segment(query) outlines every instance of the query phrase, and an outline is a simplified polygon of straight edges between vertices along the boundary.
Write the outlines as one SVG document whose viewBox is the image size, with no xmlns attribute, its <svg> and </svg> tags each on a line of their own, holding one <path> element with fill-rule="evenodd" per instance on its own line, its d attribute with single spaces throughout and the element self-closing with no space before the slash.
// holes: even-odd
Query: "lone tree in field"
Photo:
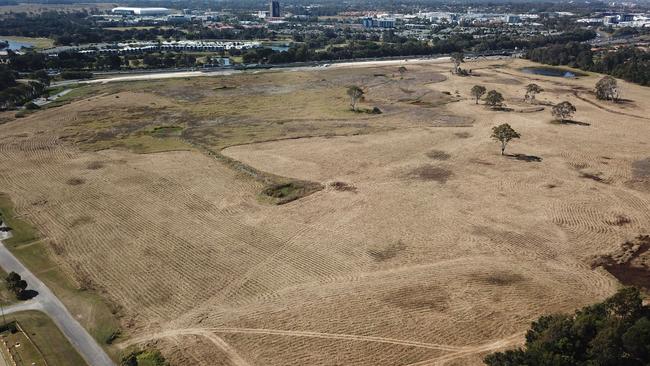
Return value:
<svg viewBox="0 0 650 366">
<path fill-rule="evenodd" d="M 486 92 L 486 88 L 484 86 L 478 85 L 476 85 L 472 87 L 471 91 L 471 95 L 475 98 L 476 104 L 478 104 L 479 100 Z"/>
<path fill-rule="evenodd" d="M 552 108 L 551 112 L 553 116 L 559 121 L 563 122 L 571 118 L 571 116 L 577 111 L 574 105 L 567 101 L 563 101 Z"/>
<path fill-rule="evenodd" d="M 619 92 L 616 79 L 610 76 L 606 76 L 597 82 L 595 89 L 597 98 L 601 100 L 607 100 L 618 101 L 619 97 Z"/>
<path fill-rule="evenodd" d="M 399 75 L 400 73 L 400 78 L 403 78 L 403 75 L 407 72 L 407 68 L 404 66 L 400 66 L 398 69 Z"/>
<path fill-rule="evenodd" d="M 501 93 L 500 93 L 495 90 L 492 90 L 488 92 L 485 100 L 487 105 L 493 108 L 501 107 L 503 104 L 504 99 Z"/>
<path fill-rule="evenodd" d="M 462 52 L 452 53 L 451 58 L 454 66 L 453 73 L 457 75 L 459 71 L 459 67 L 462 62 L 464 62 L 464 55 Z"/>
<path fill-rule="evenodd" d="M 536 94 L 542 93 L 543 89 L 538 85 L 533 83 L 526 85 L 526 93 L 524 99 L 526 101 L 532 103 L 535 99 Z"/>
<path fill-rule="evenodd" d="M 364 95 L 364 91 L 359 87 L 355 85 L 348 87 L 347 93 L 350 98 L 350 105 L 353 111 L 357 111 L 357 105 L 358 101 L 362 99 Z"/>
<path fill-rule="evenodd" d="M 501 143 L 501 155 L 504 155 L 507 144 L 513 139 L 520 138 L 520 134 L 515 131 L 510 125 L 506 123 L 507 124 L 502 124 L 498 126 L 493 127 L 491 137 L 497 141 Z"/>
</svg>

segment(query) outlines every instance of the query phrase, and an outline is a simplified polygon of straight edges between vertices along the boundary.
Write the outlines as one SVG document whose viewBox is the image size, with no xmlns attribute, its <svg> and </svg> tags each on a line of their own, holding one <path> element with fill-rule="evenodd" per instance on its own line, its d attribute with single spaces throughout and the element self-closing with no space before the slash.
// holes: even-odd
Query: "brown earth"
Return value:
<svg viewBox="0 0 650 366">
<path fill-rule="evenodd" d="M 650 231 L 650 192 L 646 188 L 649 127 L 649 89 L 624 83 L 625 97 L 638 102 L 634 108 L 607 103 L 604 110 L 588 91 L 599 78 L 591 75 L 574 80 L 534 77 L 535 82 L 548 91 L 536 97 L 547 104 L 568 100 L 578 107 L 576 118 L 590 126 L 552 124 L 549 110 L 524 113 L 493 111 L 475 103 L 468 92 L 475 83 L 502 92 L 507 100 L 521 99 L 531 76 L 517 71 L 526 61 L 471 62 L 481 77 L 450 76 L 448 64 L 412 65 L 401 80 L 396 67 L 337 68 L 314 71 L 253 73 L 216 78 L 95 85 L 65 106 L 46 110 L 0 125 L 0 188 L 14 200 L 18 214 L 33 223 L 52 244 L 51 256 L 78 285 L 90 283 L 119 308 L 123 330 L 118 346 L 152 343 L 176 365 L 389 365 L 478 364 L 485 353 L 520 344 L 531 321 L 543 313 L 568 311 L 605 298 L 619 287 L 617 280 L 602 268 L 591 268 L 592 257 L 617 251 L 620 243 Z M 274 175 L 319 183 L 327 188 L 279 207 L 258 198 L 265 185 L 243 172 L 246 166 Z M 511 157 L 500 156 L 498 144 L 489 139 L 491 126 L 507 122 L 523 135 L 507 147 Z M 380 107 L 382 115 L 349 112 L 344 87 L 357 83 L 368 92 L 362 108 Z M 222 154 L 241 163 L 241 170 L 214 157 Z"/>
</svg>

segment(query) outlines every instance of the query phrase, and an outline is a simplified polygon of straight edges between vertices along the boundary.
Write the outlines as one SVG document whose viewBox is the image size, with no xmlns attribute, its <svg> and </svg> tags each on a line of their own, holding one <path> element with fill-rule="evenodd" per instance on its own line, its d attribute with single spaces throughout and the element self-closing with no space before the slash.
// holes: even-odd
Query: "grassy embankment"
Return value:
<svg viewBox="0 0 650 366">
<path fill-rule="evenodd" d="M 4 241 L 5 246 L 28 268 L 56 294 L 72 314 L 76 314 L 79 321 L 99 343 L 112 355 L 116 357 L 118 351 L 109 345 L 119 333 L 119 324 L 116 314 L 116 310 L 95 292 L 81 289 L 63 272 L 50 256 L 47 240 L 41 237 L 36 228 L 15 214 L 13 204 L 7 195 L 0 194 L 0 211 L 5 222 L 12 230 L 12 237 Z"/>
</svg>

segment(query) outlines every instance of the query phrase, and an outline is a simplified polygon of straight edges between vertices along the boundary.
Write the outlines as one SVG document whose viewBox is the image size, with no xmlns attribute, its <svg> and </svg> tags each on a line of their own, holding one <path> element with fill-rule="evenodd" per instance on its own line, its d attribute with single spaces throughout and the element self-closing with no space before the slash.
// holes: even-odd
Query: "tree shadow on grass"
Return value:
<svg viewBox="0 0 650 366">
<path fill-rule="evenodd" d="M 543 159 L 540 157 L 532 155 L 520 154 L 505 154 L 510 158 L 514 158 L 512 159 L 528 162 L 541 162 Z"/>
<path fill-rule="evenodd" d="M 579 121 L 569 120 L 554 120 L 550 122 L 553 124 L 562 125 L 572 125 L 589 126 L 592 124 L 584 122 Z"/>
<path fill-rule="evenodd" d="M 29 300 L 37 296 L 40 293 L 37 291 L 32 289 L 28 289 L 23 291 L 20 293 L 20 300 L 24 301 Z"/>
</svg>

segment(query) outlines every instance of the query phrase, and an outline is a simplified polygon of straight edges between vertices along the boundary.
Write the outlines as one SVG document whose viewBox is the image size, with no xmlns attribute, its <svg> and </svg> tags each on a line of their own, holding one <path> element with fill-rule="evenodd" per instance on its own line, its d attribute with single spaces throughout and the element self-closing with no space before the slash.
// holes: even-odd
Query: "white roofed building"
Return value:
<svg viewBox="0 0 650 366">
<path fill-rule="evenodd" d="M 111 14 L 122 15 L 130 15 L 147 16 L 151 16 L 166 15 L 170 13 L 170 10 L 166 8 L 158 8 L 150 7 L 152 8 L 129 7 L 116 7 L 111 10 Z"/>
</svg>

